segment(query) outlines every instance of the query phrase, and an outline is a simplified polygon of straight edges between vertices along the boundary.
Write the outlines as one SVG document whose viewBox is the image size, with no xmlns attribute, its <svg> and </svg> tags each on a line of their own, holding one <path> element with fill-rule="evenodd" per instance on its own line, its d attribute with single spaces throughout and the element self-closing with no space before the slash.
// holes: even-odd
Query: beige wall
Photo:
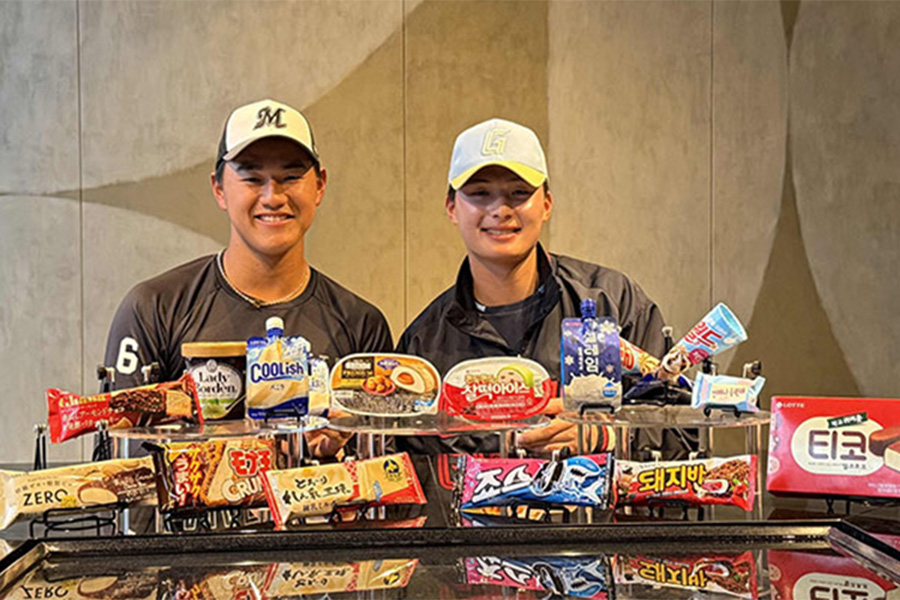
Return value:
<svg viewBox="0 0 900 600">
<path fill-rule="evenodd" d="M 0 1 L 0 371 L 4 381 L 0 461 L 29 460 L 31 424 L 45 419 L 44 388 L 92 391 L 111 315 L 124 292 L 136 282 L 226 243 L 227 223 L 208 192 L 208 176 L 223 121 L 234 105 L 269 95 L 305 109 L 313 123 L 330 179 L 325 202 L 309 237 L 313 264 L 383 308 L 396 335 L 433 297 L 452 283 L 464 249 L 443 214 L 446 170 L 453 138 L 464 127 L 495 115 L 531 124 L 548 148 L 556 211 L 544 238 L 550 248 L 620 269 L 634 277 L 660 304 L 678 334 L 689 328 L 715 301 L 726 301 L 749 327 L 750 341 L 721 361 L 731 373 L 753 357 L 764 360 L 769 393 L 898 395 L 891 370 L 900 360 L 900 323 L 893 314 L 899 289 L 891 267 L 900 261 L 900 41 L 900 3 L 664 1 L 439 2 L 402 0 L 322 2 L 22 2 Z M 84 449 L 76 443 L 52 449 L 51 459 L 79 458 Z"/>
</svg>

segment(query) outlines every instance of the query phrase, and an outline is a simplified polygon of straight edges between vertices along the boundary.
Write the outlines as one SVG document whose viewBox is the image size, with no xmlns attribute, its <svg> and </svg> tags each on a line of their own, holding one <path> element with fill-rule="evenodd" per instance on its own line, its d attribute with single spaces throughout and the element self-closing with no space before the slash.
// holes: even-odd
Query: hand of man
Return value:
<svg viewBox="0 0 900 600">
<path fill-rule="evenodd" d="M 578 427 L 574 424 L 558 418 L 553 418 L 549 424 L 526 431 L 517 436 L 517 446 L 536 454 L 549 456 L 553 451 L 567 448 L 575 455 L 578 451 Z M 599 430 L 593 426 L 585 426 L 586 442 L 585 451 L 592 451 L 599 438 Z M 554 417 L 564 410 L 561 398 L 552 398 L 542 413 Z"/>
<path fill-rule="evenodd" d="M 341 432 L 327 427 L 325 428 L 305 433 L 306 442 L 313 458 L 329 458 L 335 456 L 347 443 L 354 434 L 351 432 Z M 330 417 L 346 416 L 347 413 L 331 412 Z"/>
</svg>

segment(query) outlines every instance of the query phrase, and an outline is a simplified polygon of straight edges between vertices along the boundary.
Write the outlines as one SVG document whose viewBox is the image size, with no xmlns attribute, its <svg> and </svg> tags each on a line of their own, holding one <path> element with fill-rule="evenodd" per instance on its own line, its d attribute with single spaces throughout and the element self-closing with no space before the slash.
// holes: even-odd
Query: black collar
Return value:
<svg viewBox="0 0 900 600">
<path fill-rule="evenodd" d="M 450 323 L 469 334 L 481 337 L 486 333 L 481 312 L 477 309 L 474 296 L 474 285 L 468 256 L 463 262 L 459 270 L 455 287 L 455 293 L 448 310 L 447 316 Z M 556 306 L 560 297 L 560 289 L 556 276 L 556 261 L 538 242 L 537 249 L 538 289 L 533 293 L 541 295 L 539 314 L 541 320 Z M 493 331 L 493 327 L 488 327 L 488 331 Z"/>
</svg>

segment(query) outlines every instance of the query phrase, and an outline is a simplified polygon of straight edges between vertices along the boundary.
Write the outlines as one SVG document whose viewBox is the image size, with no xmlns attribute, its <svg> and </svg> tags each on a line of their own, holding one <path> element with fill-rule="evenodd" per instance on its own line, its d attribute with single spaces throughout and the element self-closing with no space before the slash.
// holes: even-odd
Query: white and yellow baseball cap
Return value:
<svg viewBox="0 0 900 600">
<path fill-rule="evenodd" d="M 275 100 L 265 99 L 236 108 L 227 119 L 219 146 L 217 164 L 234 159 L 241 151 L 254 142 L 267 137 L 283 137 L 294 141 L 306 149 L 316 162 L 320 161 L 311 127 L 307 119 L 296 109 Z"/>
<path fill-rule="evenodd" d="M 457 138 L 454 145 L 448 177 L 448 181 L 454 190 L 460 189 L 477 171 L 486 166 L 497 165 L 509 169 L 531 185 L 537 187 L 543 184 L 548 178 L 548 171 L 545 156 L 537 135 L 530 129 L 514 122 L 498 118 L 494 118 L 478 124 L 462 132 Z"/>
</svg>

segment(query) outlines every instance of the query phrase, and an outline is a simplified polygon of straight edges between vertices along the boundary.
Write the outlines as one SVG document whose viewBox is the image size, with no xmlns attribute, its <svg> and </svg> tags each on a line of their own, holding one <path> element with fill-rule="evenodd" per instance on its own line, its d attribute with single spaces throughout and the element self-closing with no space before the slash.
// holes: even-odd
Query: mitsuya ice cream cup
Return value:
<svg viewBox="0 0 900 600">
<path fill-rule="evenodd" d="M 723 303 L 719 303 L 677 343 L 661 361 L 660 378 L 675 377 L 694 365 L 709 357 L 717 355 L 747 340 L 747 335 L 741 323 L 730 309 Z"/>
</svg>

